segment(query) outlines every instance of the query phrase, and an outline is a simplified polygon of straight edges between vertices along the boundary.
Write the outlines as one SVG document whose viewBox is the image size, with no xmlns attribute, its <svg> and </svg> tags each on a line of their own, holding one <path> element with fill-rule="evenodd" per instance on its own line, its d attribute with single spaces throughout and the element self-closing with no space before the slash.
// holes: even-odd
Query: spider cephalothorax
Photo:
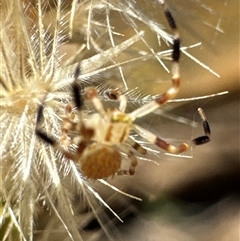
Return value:
<svg viewBox="0 0 240 241">
<path fill-rule="evenodd" d="M 134 150 L 142 154 L 146 154 L 146 150 L 131 138 L 130 131 L 134 131 L 149 142 L 154 144 L 170 153 L 177 154 L 186 151 L 189 147 L 187 143 L 183 143 L 178 146 L 171 145 L 154 134 L 134 123 L 135 119 L 143 117 L 154 111 L 169 100 L 175 97 L 179 90 L 180 78 L 179 69 L 180 47 L 180 40 L 176 25 L 171 13 L 164 3 L 164 1 L 159 1 L 163 6 L 166 18 L 170 26 L 174 33 L 173 42 L 172 59 L 173 63 L 172 74 L 172 87 L 164 93 L 153 100 L 130 113 L 125 113 L 127 102 L 126 97 L 115 90 L 111 90 L 106 93 L 108 98 L 118 100 L 120 104 L 118 108 L 105 110 L 101 101 L 98 97 L 97 90 L 93 87 L 86 88 L 84 92 L 84 97 L 88 100 L 92 102 L 97 112 L 90 115 L 84 120 L 81 115 L 83 103 L 80 86 L 77 83 L 80 72 L 80 64 L 77 65 L 74 75 L 75 80 L 72 85 L 74 104 L 68 103 L 65 109 L 65 116 L 63 120 L 62 134 L 59 143 L 45 133 L 39 128 L 39 124 L 43 115 L 43 104 L 39 107 L 37 119 L 36 134 L 43 140 L 62 152 L 64 156 L 78 164 L 83 175 L 94 180 L 116 175 L 121 175 L 125 174 L 132 175 L 135 173 L 135 168 L 137 165 L 137 159 L 133 152 Z M 194 144 L 199 145 L 209 141 L 210 129 L 203 111 L 200 107 L 198 110 L 203 122 L 203 127 L 205 134 L 192 140 Z M 121 169 L 121 163 L 122 157 L 121 153 L 126 154 L 130 160 L 130 166 L 128 170 Z M 68 150 L 70 145 L 75 145 L 77 149 L 73 152 Z M 74 121 L 73 115 L 78 115 L 78 122 Z M 75 104 L 76 110 L 72 111 Z"/>
</svg>

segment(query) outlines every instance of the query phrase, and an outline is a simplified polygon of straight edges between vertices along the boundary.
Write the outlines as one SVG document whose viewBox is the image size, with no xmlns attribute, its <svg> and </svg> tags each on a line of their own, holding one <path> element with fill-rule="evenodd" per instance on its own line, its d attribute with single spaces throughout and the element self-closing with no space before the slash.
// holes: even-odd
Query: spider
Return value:
<svg viewBox="0 0 240 241">
<path fill-rule="evenodd" d="M 72 84 L 72 88 L 74 104 L 70 103 L 65 106 L 65 115 L 63 119 L 62 134 L 59 143 L 42 131 L 39 127 L 43 113 L 44 105 L 40 104 L 37 115 L 36 135 L 43 140 L 62 152 L 65 157 L 73 161 L 79 165 L 81 172 L 85 177 L 95 180 L 105 178 L 116 175 L 134 175 L 138 161 L 133 151 L 134 150 L 144 155 L 147 151 L 139 144 L 133 140 L 129 134 L 132 130 L 151 143 L 172 154 L 178 154 L 187 150 L 190 146 L 185 143 L 175 146 L 168 143 L 154 134 L 134 123 L 135 120 L 144 116 L 154 111 L 169 100 L 175 97 L 179 90 L 180 78 L 179 69 L 180 47 L 180 40 L 176 25 L 171 13 L 165 4 L 161 2 L 163 6 L 165 15 L 169 25 L 174 33 L 173 41 L 172 62 L 173 67 L 172 72 L 172 87 L 164 93 L 153 100 L 130 113 L 125 112 L 127 101 L 126 97 L 115 90 L 110 90 L 105 94 L 111 99 L 119 100 L 119 107 L 105 110 L 101 101 L 98 97 L 97 90 L 93 87 L 86 87 L 84 97 L 92 102 L 97 112 L 90 115 L 85 121 L 82 117 L 83 97 L 80 95 L 81 89 L 77 82 L 81 69 L 78 63 L 74 73 L 74 80 Z M 210 141 L 210 128 L 203 111 L 200 107 L 198 111 L 202 120 L 205 135 L 196 138 L 192 140 L 193 144 L 198 145 L 203 144 Z M 121 169 L 121 164 L 122 158 L 121 153 L 125 153 L 130 160 L 130 165 L 128 170 Z M 72 152 L 61 146 L 69 146 L 73 144 L 76 145 L 76 150 Z M 74 109 L 75 104 L 76 112 Z"/>
</svg>

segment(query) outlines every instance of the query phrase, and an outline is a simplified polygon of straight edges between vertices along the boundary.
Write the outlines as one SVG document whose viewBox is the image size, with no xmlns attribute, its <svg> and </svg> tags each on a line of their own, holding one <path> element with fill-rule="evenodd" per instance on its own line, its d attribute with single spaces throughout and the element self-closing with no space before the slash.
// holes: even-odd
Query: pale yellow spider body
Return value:
<svg viewBox="0 0 240 241">
<path fill-rule="evenodd" d="M 92 138 L 94 141 L 107 145 L 117 145 L 126 141 L 129 135 L 129 133 L 131 129 L 132 122 L 128 115 L 115 109 L 116 110 L 107 110 L 106 115 L 107 116 L 103 117 L 98 113 L 93 114 L 85 123 L 88 128 L 94 129 L 94 134 Z"/>
<path fill-rule="evenodd" d="M 88 92 L 95 93 L 91 96 L 94 103 L 99 112 L 90 115 L 86 118 L 73 122 L 73 119 L 80 119 L 72 116 L 76 115 L 70 102 L 66 107 L 66 114 L 63 120 L 62 136 L 60 143 L 68 147 L 72 144 L 78 145 L 77 152 L 73 155 L 68 152 L 64 153 L 66 157 L 72 160 L 79 165 L 79 167 L 83 175 L 88 178 L 94 179 L 106 178 L 110 176 L 128 174 L 134 175 L 135 167 L 137 164 L 137 159 L 129 149 L 126 142 L 142 154 L 147 152 L 129 137 L 129 133 L 132 127 L 133 122 L 130 116 L 117 108 L 104 110 L 101 101 L 98 99 L 96 90 L 91 87 L 85 89 L 86 95 L 88 97 Z M 129 170 L 121 170 L 122 156 L 121 152 L 129 156 L 131 163 Z M 123 102 L 127 101 L 124 96 L 120 96 L 115 90 L 114 94 L 118 95 L 118 97 L 121 97 Z M 75 133 L 75 137 L 69 138 L 69 133 L 71 132 Z"/>
</svg>

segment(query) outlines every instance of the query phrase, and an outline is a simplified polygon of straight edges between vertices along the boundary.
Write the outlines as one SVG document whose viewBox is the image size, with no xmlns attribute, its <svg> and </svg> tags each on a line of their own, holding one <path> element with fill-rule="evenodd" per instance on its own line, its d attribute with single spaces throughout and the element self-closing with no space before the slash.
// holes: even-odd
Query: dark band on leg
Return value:
<svg viewBox="0 0 240 241">
<path fill-rule="evenodd" d="M 210 135 L 211 133 L 210 127 L 207 121 L 205 119 L 203 122 L 203 128 L 206 135 Z"/>
<path fill-rule="evenodd" d="M 55 145 L 56 143 L 56 141 L 52 138 L 47 136 L 47 134 L 41 131 L 36 129 L 35 133 L 36 133 L 37 136 L 47 143 L 51 145 Z"/>
<path fill-rule="evenodd" d="M 172 56 L 172 60 L 178 62 L 180 58 L 180 40 L 181 39 L 177 38 L 173 40 L 173 49 Z"/>
<path fill-rule="evenodd" d="M 37 121 L 37 124 L 40 122 L 43 116 L 43 108 L 44 108 L 42 104 L 41 104 L 38 109 L 37 118 L 36 123 Z"/>
<path fill-rule="evenodd" d="M 173 30 L 176 30 L 177 28 L 174 18 L 172 16 L 171 12 L 167 9 L 166 8 L 164 12 L 166 17 L 166 18 L 170 26 Z"/>
<path fill-rule="evenodd" d="M 210 141 L 210 137 L 206 135 L 207 136 L 201 136 L 194 139 L 191 141 L 196 145 L 201 145 L 209 142 Z"/>
<path fill-rule="evenodd" d="M 75 70 L 74 75 L 74 81 L 72 85 L 73 95 L 74 101 L 76 106 L 78 110 L 81 110 L 83 106 L 83 99 L 81 97 L 81 89 L 77 82 L 77 80 L 81 72 L 80 65 L 81 64 L 78 64 Z"/>
<path fill-rule="evenodd" d="M 81 72 L 80 65 L 79 63 L 76 68 L 74 73 L 74 77 L 75 81 L 77 80 Z"/>
<path fill-rule="evenodd" d="M 81 97 L 80 93 L 80 89 L 77 83 L 73 83 L 72 85 L 73 95 L 74 101 L 76 106 L 78 110 L 81 110 L 83 106 L 83 99 Z"/>
</svg>

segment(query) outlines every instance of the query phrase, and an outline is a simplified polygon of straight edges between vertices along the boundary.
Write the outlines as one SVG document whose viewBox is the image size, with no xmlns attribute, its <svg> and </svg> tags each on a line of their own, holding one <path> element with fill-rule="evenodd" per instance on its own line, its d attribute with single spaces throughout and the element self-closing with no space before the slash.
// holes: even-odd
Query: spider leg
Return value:
<svg viewBox="0 0 240 241">
<path fill-rule="evenodd" d="M 119 111 L 124 112 L 125 112 L 127 104 L 127 100 L 125 95 L 121 95 L 118 91 L 114 90 L 108 90 L 110 91 L 106 91 L 105 93 L 108 98 L 111 99 L 120 101 L 119 110 Z"/>
<path fill-rule="evenodd" d="M 56 144 L 56 140 L 51 137 L 50 137 L 44 132 L 38 129 L 36 129 L 35 132 L 37 136 L 45 142 L 53 146 L 57 145 Z"/>
<path fill-rule="evenodd" d="M 100 99 L 98 98 L 97 89 L 93 87 L 87 87 L 85 90 L 85 94 L 88 100 L 90 100 L 93 104 L 96 109 L 100 114 L 103 117 L 107 116 L 106 115 L 106 111 L 105 111 L 102 103 Z"/>
<path fill-rule="evenodd" d="M 71 119 L 72 119 L 72 111 L 73 107 L 71 103 L 69 103 L 65 108 L 65 115 L 63 118 L 62 136 L 61 140 L 64 142 L 67 138 L 68 132 L 68 130 L 72 130 L 79 129 L 77 125 L 78 124 L 73 123 Z M 45 98 L 44 97 L 43 103 L 39 106 L 37 114 L 36 123 L 36 127 L 35 131 L 36 135 L 46 142 L 52 145 L 56 145 L 56 141 L 51 137 L 50 137 L 44 132 L 38 128 L 38 127 L 40 123 L 43 118 L 44 102 Z M 75 70 L 74 75 L 74 80 L 72 84 L 72 88 L 74 101 L 77 109 L 81 110 L 83 103 L 83 102 L 79 93 L 80 92 L 80 88 L 76 81 L 78 77 L 80 74 L 80 68 L 79 64 L 78 64 Z"/>
<path fill-rule="evenodd" d="M 128 158 L 131 160 L 130 165 L 128 170 L 124 170 L 124 169 L 118 171 L 117 174 L 118 175 L 134 175 L 135 173 L 135 169 L 138 163 L 138 161 L 136 157 L 133 153 L 127 146 L 123 145 L 119 145 L 118 148 L 119 150 L 126 154 L 127 154 Z"/>
<path fill-rule="evenodd" d="M 41 122 L 43 118 L 43 114 L 44 106 L 45 105 L 41 104 L 38 109 L 36 121 L 35 134 L 41 139 L 47 143 L 53 146 L 56 144 L 56 140 L 52 137 L 50 137 L 43 131 L 38 128 L 40 123 Z"/>
<path fill-rule="evenodd" d="M 74 80 L 72 84 L 72 88 L 74 100 L 78 111 L 79 111 L 79 114 L 82 108 L 83 104 L 83 101 L 79 93 L 81 91 L 80 87 L 77 83 L 78 76 L 79 76 L 81 71 L 80 66 L 79 64 L 78 64 L 75 70 L 74 76 Z M 102 116 L 104 116 L 106 113 L 103 107 L 102 103 L 98 97 L 96 88 L 93 87 L 89 87 L 85 89 L 85 94 L 87 98 L 88 99 L 93 102 L 93 103 L 95 107 Z"/>
<path fill-rule="evenodd" d="M 50 144 L 52 146 L 56 149 L 60 150 L 67 158 L 74 160 L 76 159 L 76 155 L 70 153 L 64 150 L 61 149 L 57 141 L 51 136 L 50 136 L 39 128 L 39 125 L 42 119 L 43 119 L 43 114 L 44 106 L 45 105 L 41 104 L 38 109 L 37 115 L 36 122 L 35 134 L 42 140 L 46 143 Z"/>
<path fill-rule="evenodd" d="M 134 120 L 141 117 L 146 115 L 154 111 L 169 100 L 174 98 L 177 94 L 179 92 L 180 78 L 179 64 L 180 54 L 180 39 L 176 24 L 174 19 L 170 11 L 167 6 L 166 6 L 164 1 L 159 1 L 159 3 L 163 6 L 164 10 L 165 16 L 169 25 L 173 32 L 172 53 L 172 79 L 171 77 L 172 83 L 172 87 L 167 90 L 164 94 L 160 95 L 154 100 L 146 104 L 129 114 L 131 116 L 132 120 Z"/>
<path fill-rule="evenodd" d="M 147 150 L 145 149 L 138 143 L 134 140 L 133 139 L 133 138 L 129 136 L 127 140 L 127 143 L 131 145 L 135 150 L 141 154 L 145 155 L 147 152 Z"/>
<path fill-rule="evenodd" d="M 162 149 L 166 150 L 168 152 L 173 154 L 177 154 L 181 153 L 185 151 L 189 148 L 188 144 L 184 143 L 180 144 L 179 146 L 175 146 L 168 143 L 162 139 L 152 133 L 141 127 L 135 124 L 134 123 L 133 129 L 141 136 L 147 140 L 151 143 L 155 144 L 156 145 Z"/>
<path fill-rule="evenodd" d="M 60 143 L 63 145 L 67 147 L 71 144 L 77 144 L 81 141 L 80 140 L 78 133 L 80 133 L 82 126 L 81 116 L 82 115 L 78 114 L 78 120 L 76 123 L 74 120 L 77 114 L 73 113 L 73 105 L 72 103 L 68 103 L 65 108 L 65 114 L 62 119 L 63 124 L 61 130 L 62 136 L 61 134 Z M 75 134 L 75 137 L 72 138 L 72 140 L 69 140 L 69 134 L 73 134 L 71 133 Z"/>
<path fill-rule="evenodd" d="M 83 151 L 86 147 L 87 145 L 83 142 L 79 143 L 77 148 L 76 153 L 73 154 L 61 148 L 57 141 L 52 137 L 48 136 L 45 132 L 39 129 L 38 126 L 43 116 L 43 105 L 40 105 L 37 116 L 37 123 L 35 131 L 36 134 L 40 139 L 54 147 L 56 149 L 62 152 L 64 156 L 68 159 L 70 159 L 75 162 L 78 162 L 78 160 L 80 157 Z M 60 141 L 61 144 L 66 144 L 61 142 L 67 137 L 68 130 L 66 128 L 66 124 L 65 122 L 65 126 L 63 129 L 63 135 Z M 67 142 L 68 146 L 72 144 L 76 144 L 74 139 Z"/>
<path fill-rule="evenodd" d="M 82 113 L 80 111 L 82 110 L 83 104 L 84 103 L 82 98 L 81 97 L 80 93 L 81 91 L 80 85 L 78 85 L 77 81 L 81 71 L 80 66 L 79 64 L 78 64 L 75 70 L 74 75 L 74 80 L 72 84 L 72 88 L 74 101 L 77 109 L 80 112 L 78 113 Z"/>
<path fill-rule="evenodd" d="M 65 109 L 66 113 L 63 126 L 62 131 L 64 135 L 64 139 L 68 134 L 68 130 L 75 132 L 77 132 L 77 136 L 73 139 L 73 143 L 75 144 L 80 143 L 79 136 L 82 136 L 81 141 L 85 143 L 84 145 L 90 141 L 93 136 L 94 132 L 91 128 L 87 128 L 82 120 L 82 116 L 81 113 L 84 102 L 82 97 L 79 92 L 82 92 L 81 86 L 77 83 L 78 77 L 79 76 L 81 71 L 79 63 L 75 69 L 74 76 L 74 80 L 72 84 L 72 89 L 73 97 L 77 111 L 78 115 L 78 122 L 76 123 L 72 121 L 73 107 L 74 106 L 70 103 L 68 104 Z"/>
<path fill-rule="evenodd" d="M 81 114 L 81 110 L 83 105 L 83 101 L 81 97 L 80 92 L 81 91 L 80 87 L 77 83 L 77 79 L 80 74 L 80 65 L 78 64 L 75 70 L 74 75 L 74 80 L 72 84 L 72 89 L 73 97 L 76 108 L 78 111 L 78 115 L 79 119 L 78 123 L 73 122 L 74 117 L 73 110 L 73 105 L 72 103 L 68 103 L 65 108 L 65 115 L 62 119 L 63 121 L 63 125 L 61 129 L 62 135 L 60 139 L 60 144 L 61 144 L 67 147 L 71 144 L 76 143 L 76 141 L 70 141 L 68 137 L 69 130 L 70 131 L 75 131 L 79 132 L 82 123 L 81 122 L 82 119 Z M 38 123 L 42 115 L 43 109 L 43 105 L 41 105 L 38 112 L 37 123 Z"/>
<path fill-rule="evenodd" d="M 59 145 L 58 145 L 56 140 L 55 140 L 51 137 L 49 136 L 44 132 L 38 129 L 37 128 L 35 132 L 37 136 L 45 142 L 49 144 L 55 148 L 56 149 L 62 152 L 64 156 L 68 159 L 70 159 L 75 162 L 77 162 L 79 158 L 79 151 L 75 154 L 73 154 L 59 147 Z"/>
<path fill-rule="evenodd" d="M 72 85 L 73 97 L 78 114 L 79 119 L 77 123 L 74 122 L 73 105 L 72 103 L 68 103 L 65 108 L 65 115 L 63 118 L 62 135 L 59 142 L 57 141 L 39 128 L 40 123 L 43 118 L 43 114 L 44 106 L 42 103 L 38 109 L 36 121 L 36 127 L 35 132 L 38 137 L 55 148 L 59 150 L 63 153 L 65 157 L 74 161 L 77 162 L 86 146 L 93 135 L 93 130 L 85 127 L 82 122 L 81 111 L 83 105 L 83 101 L 80 94 L 81 89 L 80 88 L 76 81 L 80 73 L 80 66 L 78 65 L 75 71 L 74 76 L 74 81 Z M 71 153 L 65 150 L 61 146 L 69 147 L 72 143 L 77 145 L 76 153 Z M 77 135 L 69 140 L 69 131 L 80 133 L 81 131 L 81 137 Z"/>
<path fill-rule="evenodd" d="M 198 145 L 204 144 L 210 141 L 210 136 L 211 132 L 209 124 L 206 118 L 206 116 L 203 110 L 204 109 L 198 108 L 198 111 L 200 116 L 202 120 L 203 129 L 205 134 L 205 135 L 197 137 L 192 140 L 193 144 Z"/>
</svg>

